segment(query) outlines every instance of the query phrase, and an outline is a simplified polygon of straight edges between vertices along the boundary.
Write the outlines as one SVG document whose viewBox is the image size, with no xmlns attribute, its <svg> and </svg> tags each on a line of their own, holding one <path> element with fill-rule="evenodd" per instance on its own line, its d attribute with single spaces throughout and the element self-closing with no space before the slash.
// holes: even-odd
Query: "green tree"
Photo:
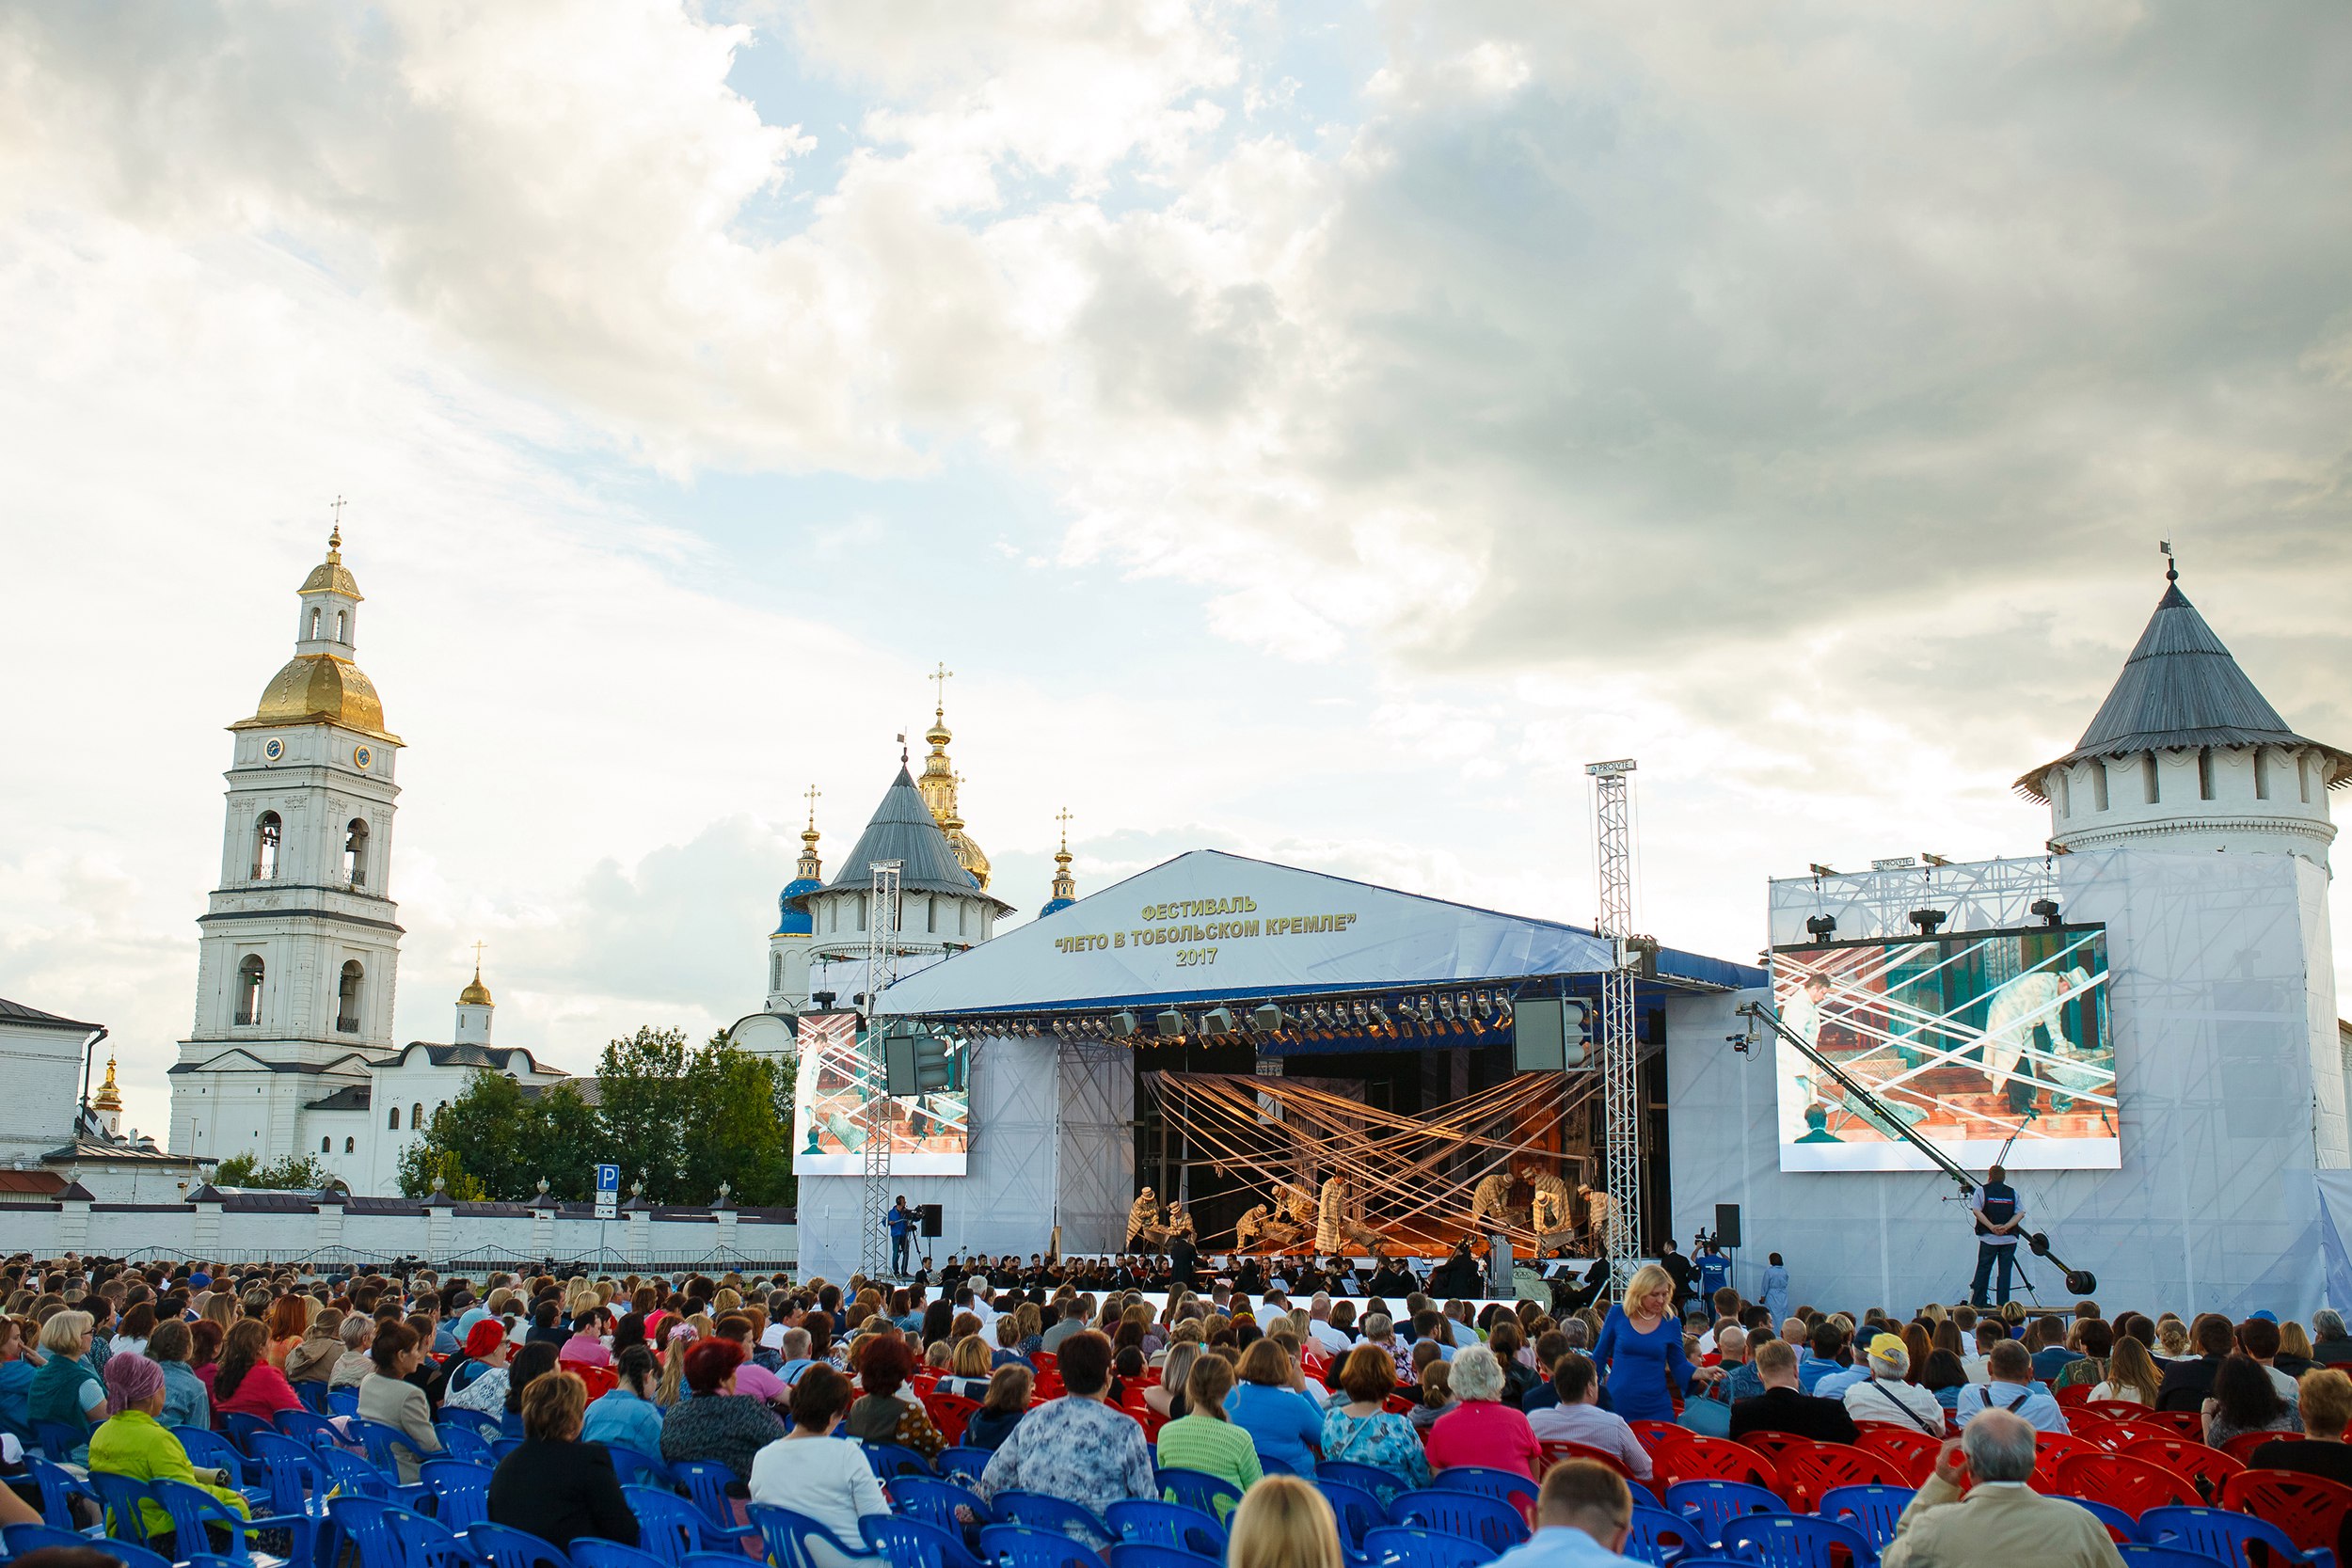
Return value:
<svg viewBox="0 0 2352 1568">
<path fill-rule="evenodd" d="M 425 1197 L 438 1190 L 460 1201 L 487 1201 L 487 1194 L 479 1180 L 466 1171 L 456 1153 L 435 1147 L 429 1139 L 414 1141 L 402 1153 L 398 1178 L 404 1196 Z"/>
<path fill-rule="evenodd" d="M 454 1196 L 466 1196 L 451 1180 L 453 1176 L 497 1199 L 519 1201 L 535 1194 L 537 1181 L 544 1177 L 557 1198 L 580 1201 L 589 1196 L 597 1133 L 596 1115 L 574 1082 L 560 1081 L 531 1094 L 503 1073 L 478 1069 L 459 1096 L 435 1113 L 425 1135 L 403 1153 L 400 1180 L 408 1196 L 427 1196 L 437 1182 Z"/>
<path fill-rule="evenodd" d="M 612 1040 L 599 1062 L 601 1156 L 621 1164 L 625 1180 L 643 1176 L 648 1196 L 660 1201 L 701 1203 L 714 1199 L 721 1180 L 729 1184 L 734 1201 L 751 1205 L 789 1204 L 797 1190 L 789 1168 L 790 1078 L 774 1061 L 742 1053 L 722 1033 L 691 1049 L 682 1030 L 642 1028 L 630 1038 Z"/>
<path fill-rule="evenodd" d="M 252 1154 L 239 1154 L 220 1162 L 212 1180 L 216 1186 L 280 1190 L 319 1190 L 334 1180 L 328 1171 L 310 1155 L 290 1155 L 265 1164 Z"/>
<path fill-rule="evenodd" d="M 612 1039 L 599 1058 L 599 1117 L 605 1159 L 620 1165 L 625 1185 L 642 1176 L 648 1195 L 658 1200 L 686 1200 L 683 1151 L 687 1129 L 691 1126 L 687 1088 L 688 1041 L 683 1030 L 641 1026 L 631 1037 Z"/>
</svg>

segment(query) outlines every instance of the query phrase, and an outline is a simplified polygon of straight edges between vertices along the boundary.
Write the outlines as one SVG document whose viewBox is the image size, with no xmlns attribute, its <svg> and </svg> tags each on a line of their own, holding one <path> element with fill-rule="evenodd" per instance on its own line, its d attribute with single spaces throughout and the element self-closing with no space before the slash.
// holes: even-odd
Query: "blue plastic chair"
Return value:
<svg viewBox="0 0 2352 1568">
<path fill-rule="evenodd" d="M 1206 1556 L 1179 1548 L 1148 1543 L 1120 1543 L 1111 1546 L 1104 1555 L 1110 1568 L 1217 1568 L 1220 1560 L 1214 1556 Z"/>
<path fill-rule="evenodd" d="M 251 1452 L 248 1440 L 254 1433 L 276 1430 L 269 1421 L 249 1413 L 231 1412 L 220 1414 L 217 1418 L 230 1442 L 242 1452 Z"/>
<path fill-rule="evenodd" d="M 435 1500 L 434 1517 L 444 1526 L 462 1533 L 476 1525 L 488 1522 L 487 1495 L 493 1472 L 488 1467 L 458 1460 L 429 1460 L 420 1467 L 420 1481 L 429 1489 Z"/>
<path fill-rule="evenodd" d="M 322 1447 L 311 1450 L 316 1462 L 328 1472 L 333 1488 L 343 1495 L 377 1498 L 403 1508 L 425 1495 L 421 1483 L 410 1497 L 394 1497 L 394 1479 L 379 1470 L 362 1455 L 334 1447 Z"/>
<path fill-rule="evenodd" d="M 822 1524 L 797 1512 L 771 1505 L 754 1504 L 750 1510 L 751 1524 L 759 1531 L 774 1568 L 819 1568 L 808 1544 L 813 1541 L 823 1544 L 843 1557 L 881 1560 L 862 1546 L 844 1543 Z"/>
<path fill-rule="evenodd" d="M 464 1544 L 488 1564 L 488 1568 L 574 1568 L 564 1552 L 539 1537 L 513 1528 L 484 1522 L 462 1531 Z"/>
<path fill-rule="evenodd" d="M 1102 1560 L 1094 1553 L 1058 1529 L 1041 1529 L 1015 1524 L 1002 1524 L 984 1527 L 979 1535 L 980 1557 L 1000 1568 L 1102 1568 Z M 788 1564 L 784 1568 L 808 1568 L 807 1564 Z"/>
<path fill-rule="evenodd" d="M 151 1544 L 142 1503 L 154 1500 L 152 1490 L 148 1484 L 117 1473 L 92 1471 L 88 1479 L 102 1504 L 107 1535 L 143 1546 Z"/>
<path fill-rule="evenodd" d="M 622 1445 L 602 1444 L 612 1462 L 617 1478 L 623 1485 L 650 1484 L 675 1490 L 678 1482 L 669 1466 L 660 1460 Z M 482 1450 L 485 1461 L 489 1457 L 487 1444 L 483 1444 Z"/>
<path fill-rule="evenodd" d="M 349 1423 L 350 1430 L 359 1441 L 372 1464 L 389 1477 L 399 1474 L 399 1457 L 404 1454 L 413 1463 L 419 1464 L 439 1455 L 421 1449 L 400 1429 L 387 1423 L 357 1418 Z"/>
<path fill-rule="evenodd" d="M 226 1471 L 239 1489 L 262 1485 L 266 1480 L 264 1468 L 256 1457 L 237 1451 L 222 1435 L 208 1429 L 181 1425 L 168 1429 L 181 1444 L 191 1463 L 198 1467 L 216 1467 Z"/>
<path fill-rule="evenodd" d="M 339 1388 L 330 1388 L 326 1396 L 326 1413 L 331 1417 L 357 1417 L 358 1409 L 358 1395 L 356 1386 L 346 1386 Z"/>
<path fill-rule="evenodd" d="M 625 1486 L 622 1492 L 640 1526 L 641 1545 L 670 1563 L 680 1563 L 691 1552 L 726 1550 L 740 1539 L 714 1525 L 690 1499 L 674 1493 L 641 1485 Z"/>
<path fill-rule="evenodd" d="M 942 1478 L 967 1477 L 975 1482 L 981 1477 L 994 1450 L 970 1446 L 957 1446 L 944 1449 L 934 1465 L 935 1473 Z"/>
<path fill-rule="evenodd" d="M 328 1404 L 326 1386 L 323 1380 L 305 1380 L 292 1385 L 296 1395 L 306 1408 L 323 1416 L 333 1414 Z"/>
<path fill-rule="evenodd" d="M 2333 1556 L 2326 1547 L 2302 1552 L 2281 1528 L 2259 1517 L 2219 1509 L 2179 1506 L 2152 1507 L 2138 1517 L 2136 1540 L 2176 1550 L 2199 1553 L 2233 1565 L 2255 1560 L 2248 1546 L 2259 1542 L 2268 1548 L 2268 1561 L 2274 1565 L 2284 1563 L 2317 1564 L 2322 1558 Z"/>
<path fill-rule="evenodd" d="M 38 1421 L 34 1423 L 35 1442 L 51 1462 L 61 1465 L 80 1463 L 87 1448 L 87 1436 L 66 1423 L 51 1421 Z"/>
<path fill-rule="evenodd" d="M 1629 1537 L 1623 1554 L 1652 1564 L 1665 1564 L 1669 1560 L 1700 1548 L 1699 1528 L 1691 1521 L 1663 1510 L 1637 1502 L 1633 1508 Z"/>
<path fill-rule="evenodd" d="M 861 1534 L 866 1546 L 894 1568 L 982 1568 L 979 1560 L 967 1549 L 960 1533 L 913 1517 L 868 1515 L 860 1519 Z"/>
<path fill-rule="evenodd" d="M 520 1448 L 524 1440 L 517 1436 L 502 1436 L 491 1441 L 490 1447 L 494 1465 Z"/>
<path fill-rule="evenodd" d="M 327 1515 L 334 1532 L 352 1546 L 358 1568 L 407 1568 L 401 1545 L 392 1536 L 391 1516 L 402 1512 L 384 1497 L 356 1495 L 347 1491 L 327 1501 Z"/>
<path fill-rule="evenodd" d="M 315 1447 L 322 1446 L 350 1447 L 342 1430 L 328 1418 L 306 1409 L 291 1409 L 278 1412 L 273 1429 L 279 1433 Z M 248 1451 L 252 1442 L 262 1433 L 258 1432 L 247 1438 Z"/>
<path fill-rule="evenodd" d="M 1662 1499 L 1666 1511 L 1690 1519 L 1698 1528 L 1704 1543 L 1710 1548 L 1720 1541 L 1723 1528 L 1733 1520 L 1754 1513 L 1789 1513 L 1787 1503 L 1770 1489 L 1751 1483 L 1710 1479 L 1680 1481 L 1668 1486 Z"/>
<path fill-rule="evenodd" d="M 1122 1499 L 1109 1504 L 1103 1516 L 1119 1543 L 1165 1546 L 1221 1560 L 1227 1541 L 1226 1529 L 1212 1517 L 1185 1505 L 1146 1499 Z"/>
<path fill-rule="evenodd" d="M 598 1538 L 581 1537 L 572 1541 L 568 1555 L 573 1568 L 675 1568 L 665 1560 L 643 1549 Z"/>
<path fill-rule="evenodd" d="M 936 1476 L 936 1472 L 930 1463 L 914 1450 L 897 1444 L 864 1442 L 863 1446 L 868 1463 L 878 1479 L 886 1481 L 898 1475 Z"/>
<path fill-rule="evenodd" d="M 2125 1564 L 2144 1568 L 2223 1568 L 2219 1560 L 2202 1554 L 2169 1545 L 2142 1543 L 2118 1544 L 2117 1549 Z"/>
<path fill-rule="evenodd" d="M 996 1493 L 991 1501 L 1004 1523 L 1070 1535 L 1073 1529 L 1086 1531 L 1085 1538 L 1098 1548 L 1118 1538 L 1100 1515 L 1078 1504 L 1046 1494 L 1017 1489 Z"/>
<path fill-rule="evenodd" d="M 1351 1550 L 1360 1550 L 1363 1536 L 1369 1529 L 1388 1524 L 1386 1505 L 1371 1491 L 1319 1474 L 1314 1483 L 1333 1508 L 1343 1544 Z"/>
<path fill-rule="evenodd" d="M 896 1513 L 959 1534 L 961 1540 L 961 1522 L 954 1512 L 960 1507 L 969 1511 L 980 1524 L 999 1522 L 995 1509 L 971 1490 L 951 1481 L 902 1475 L 887 1481 L 884 1486 Z"/>
<path fill-rule="evenodd" d="M 96 1503 L 98 1495 L 87 1482 L 43 1457 L 28 1452 L 24 1462 L 40 1492 L 43 1521 L 47 1527 L 70 1532 L 77 1531 L 70 1500 L 77 1496 Z"/>
<path fill-rule="evenodd" d="M 1841 1547 L 1856 1568 L 1866 1568 L 1876 1560 L 1876 1554 L 1863 1531 L 1854 1526 L 1812 1515 L 1752 1514 L 1726 1524 L 1718 1544 L 1725 1553 L 1762 1564 L 1766 1568 L 1834 1568 L 1834 1552 Z"/>
<path fill-rule="evenodd" d="M 473 1464 L 495 1465 L 495 1459 L 489 1445 L 471 1427 L 438 1421 L 435 1426 L 436 1436 L 441 1444 L 443 1451 L 453 1459 Z"/>
<path fill-rule="evenodd" d="M 502 1423 L 499 1418 L 485 1413 L 462 1407 L 444 1405 L 440 1412 L 438 1422 L 470 1428 L 486 1445 L 505 1435 Z"/>
<path fill-rule="evenodd" d="M 284 1555 L 296 1562 L 312 1559 L 315 1545 L 315 1521 L 306 1513 L 246 1518 L 205 1489 L 168 1478 L 151 1483 L 152 1494 L 171 1519 L 175 1543 L 182 1547 L 203 1547 L 212 1538 L 215 1526 L 228 1536 L 228 1551 L 219 1554 L 243 1566 L 252 1562 L 248 1536 L 259 1531 L 284 1531 L 290 1538 L 290 1548 Z"/>
<path fill-rule="evenodd" d="M 1394 1497 L 1409 1488 L 1393 1473 L 1374 1465 L 1350 1461 L 1324 1461 L 1318 1465 L 1317 1478 L 1356 1487 L 1370 1494 L 1377 1499 L 1384 1512 Z"/>
<path fill-rule="evenodd" d="M 1368 1530 L 1364 1543 L 1364 1554 L 1372 1563 L 1388 1563 L 1390 1568 L 1475 1568 L 1493 1560 L 1500 1554 L 1479 1540 L 1410 1527 L 1386 1526 Z"/>
<path fill-rule="evenodd" d="M 1832 1488 L 1823 1492 L 1817 1500 L 1816 1513 L 1821 1518 L 1852 1525 L 1868 1540 L 1874 1551 L 1882 1549 L 1894 1539 L 1899 1516 L 1915 1496 L 1914 1489 L 1882 1484 L 1855 1484 Z"/>
<path fill-rule="evenodd" d="M 1167 1467 L 1157 1471 L 1156 1480 L 1164 1498 L 1196 1510 L 1222 1522 L 1241 1501 L 1241 1492 L 1223 1479 L 1202 1472 L 1182 1467 Z"/>
<path fill-rule="evenodd" d="M 1467 1490 L 1432 1488 L 1400 1495 L 1391 1505 L 1390 1517 L 1393 1524 L 1477 1540 L 1498 1554 L 1528 1540 L 1530 1533 L 1525 1518 L 1513 1504 Z"/>
<path fill-rule="evenodd" d="M 382 1518 L 400 1554 L 404 1568 L 479 1568 L 482 1559 L 468 1545 L 464 1539 L 430 1518 L 396 1508 L 386 1511 Z"/>
<path fill-rule="evenodd" d="M 669 1466 L 675 1481 L 719 1536 L 725 1538 L 716 1544 L 723 1546 L 742 1540 L 756 1532 L 754 1526 L 738 1523 L 737 1500 L 730 1490 L 740 1484 L 730 1467 L 717 1461 L 686 1461 Z"/>
<path fill-rule="evenodd" d="M 171 1560 L 148 1548 L 112 1538 L 92 1538 L 45 1525 L 17 1524 L 8 1526 L 0 1535 L 9 1560 L 41 1548 L 94 1549 L 125 1564 L 127 1568 L 174 1568 Z"/>
<path fill-rule="evenodd" d="M 597 1538 L 583 1537 L 573 1540 L 568 1555 L 573 1568 L 675 1568 L 667 1560 L 639 1548 Z"/>
<path fill-rule="evenodd" d="M 1454 1466 L 1437 1472 L 1432 1483 L 1433 1489 L 1468 1491 L 1510 1504 L 1520 1511 L 1523 1518 L 1533 1508 L 1537 1496 L 1537 1487 L 1526 1478 L 1511 1471 L 1484 1466 Z"/>
<path fill-rule="evenodd" d="M 326 1518 L 326 1504 L 334 1488 L 334 1479 L 317 1450 L 281 1433 L 255 1434 L 253 1462 L 261 1467 L 266 1485 L 268 1513 L 279 1514 L 306 1513 L 316 1523 Z"/>
<path fill-rule="evenodd" d="M 2059 1498 L 2090 1513 L 2106 1527 L 2118 1544 L 2146 1540 L 2138 1520 L 2122 1508 L 2106 1502 L 2070 1494 Z"/>
<path fill-rule="evenodd" d="M 1263 1475 L 1297 1475 L 1296 1469 L 1285 1461 L 1261 1451 L 1257 1456 Z"/>
</svg>

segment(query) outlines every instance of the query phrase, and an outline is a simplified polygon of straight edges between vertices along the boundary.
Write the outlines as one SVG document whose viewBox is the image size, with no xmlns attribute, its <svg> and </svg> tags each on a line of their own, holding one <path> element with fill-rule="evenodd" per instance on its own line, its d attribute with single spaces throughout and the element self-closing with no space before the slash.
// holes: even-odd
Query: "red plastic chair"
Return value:
<svg viewBox="0 0 2352 1568">
<path fill-rule="evenodd" d="M 570 1364 L 564 1370 L 574 1370 L 585 1384 L 587 1400 L 591 1402 L 612 1390 L 618 1384 L 617 1373 L 610 1368 L 591 1365 Z"/>
<path fill-rule="evenodd" d="M 2150 1413 L 2150 1407 L 2129 1401 L 2106 1400 L 2090 1402 L 2080 1407 L 2083 1412 L 2099 1415 L 2113 1420 L 2137 1421 Z M 2070 1425 L 2075 1412 L 2069 1411 Z"/>
<path fill-rule="evenodd" d="M 2061 1433 L 2038 1433 L 2036 1439 L 2037 1458 L 2036 1470 L 2027 1484 L 2034 1490 L 2048 1495 L 2057 1493 L 2056 1478 L 2059 1463 L 2066 1458 L 2083 1454 L 2096 1454 L 2110 1451 L 2084 1437 Z"/>
<path fill-rule="evenodd" d="M 1566 1440 L 1549 1440 L 1541 1443 L 1541 1456 L 1538 1468 L 1538 1478 L 1553 1465 L 1565 1460 L 1578 1459 L 1593 1461 L 1613 1470 L 1630 1481 L 1636 1481 L 1629 1468 L 1616 1453 L 1596 1447 Z"/>
<path fill-rule="evenodd" d="M 1931 1474 L 1944 1440 L 1931 1433 L 1883 1423 L 1864 1423 L 1856 1446 L 1885 1458 L 1902 1470 L 1906 1482 L 1915 1488 L 1925 1483 Z"/>
<path fill-rule="evenodd" d="M 1782 1432 L 1755 1432 L 1739 1440 L 1773 1461 L 1777 1465 L 1783 1453 L 1792 1447 L 1815 1441 Z"/>
<path fill-rule="evenodd" d="M 2059 1461 L 2051 1485 L 2038 1489 L 2052 1495 L 2078 1496 L 2113 1506 L 2137 1519 L 2147 1508 L 2170 1505 L 2203 1506 L 2203 1497 L 2191 1479 L 2160 1464 L 2125 1455 L 2095 1452 L 2069 1456 Z"/>
<path fill-rule="evenodd" d="M 2134 1424 L 2163 1427 L 2180 1435 L 2201 1440 L 2203 1433 L 2201 1416 L 2196 1411 L 2174 1411 L 2144 1410 L 2132 1419 Z"/>
<path fill-rule="evenodd" d="M 1410 1412 L 1421 1407 L 1421 1402 L 1413 1396 L 1399 1392 L 1389 1395 L 1383 1402 L 1383 1409 L 1390 1413 L 1410 1416 Z"/>
<path fill-rule="evenodd" d="M 2183 1437 L 2143 1438 L 2122 1450 L 2126 1456 L 2151 1461 L 2190 1478 L 2210 1501 L 2217 1498 L 2227 1479 L 2247 1469 L 2245 1463 L 2222 1450 Z"/>
<path fill-rule="evenodd" d="M 923 1398 L 924 1408 L 947 1446 L 959 1446 L 968 1421 L 980 1408 L 979 1402 L 967 1397 L 933 1390 Z"/>
<path fill-rule="evenodd" d="M 1653 1452 L 1653 1488 L 1662 1497 L 1667 1487 L 1683 1481 L 1714 1480 L 1744 1482 L 1780 1493 L 1781 1482 L 1778 1468 L 1759 1451 L 1735 1440 L 1686 1433 L 1681 1440 L 1663 1443 Z"/>
<path fill-rule="evenodd" d="M 1779 1492 L 1796 1514 L 1815 1513 L 1822 1495 L 1840 1486 L 1879 1484 L 1900 1487 L 1911 1484 L 1904 1470 L 1889 1456 L 1851 1445 L 1819 1442 L 1797 1437 L 1783 1445 L 1775 1458 L 1782 1482 Z"/>
<path fill-rule="evenodd" d="M 2291 1432 L 2274 1431 L 2239 1433 L 2226 1440 L 2220 1450 L 2246 1465 L 2249 1465 L 2253 1451 L 2266 1443 L 2276 1441 L 2304 1441 L 2305 1433 Z"/>
<path fill-rule="evenodd" d="M 1650 1418 L 1631 1421 L 1628 1423 L 1636 1439 L 1648 1451 L 1655 1452 L 1661 1442 L 1694 1435 L 1691 1431 L 1674 1422 Z"/>
<path fill-rule="evenodd" d="M 2089 1403 L 2090 1394 L 2095 1385 L 2086 1384 L 2074 1384 L 2057 1390 L 2055 1398 L 2058 1403 L 2070 1410 Z"/>
<path fill-rule="evenodd" d="M 2222 1507 L 2251 1514 L 2283 1529 L 2300 1550 L 2336 1549 L 2347 1513 L 2352 1513 L 2352 1487 L 2297 1472 L 2250 1469 L 2230 1478 L 2223 1489 Z"/>
</svg>

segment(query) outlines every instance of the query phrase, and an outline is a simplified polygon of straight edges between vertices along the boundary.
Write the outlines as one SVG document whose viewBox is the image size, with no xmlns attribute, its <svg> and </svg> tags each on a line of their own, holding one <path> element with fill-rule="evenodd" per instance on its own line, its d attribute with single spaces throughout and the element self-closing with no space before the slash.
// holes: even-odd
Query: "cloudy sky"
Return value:
<svg viewBox="0 0 2352 1568">
<path fill-rule="evenodd" d="M 2161 589 L 2155 540 L 2179 544 L 2187 588 L 2272 700 L 2307 733 L 2352 740 L 2352 15 L 2336 4 L 1757 5 L 1009 0 L 1005 3 L 0 4 L 0 536 L 10 591 L 0 625 L 0 995 L 114 1026 L 135 1121 L 155 1129 L 194 994 L 195 917 L 217 874 L 226 734 L 289 653 L 294 597 L 343 495 L 348 560 L 369 597 L 358 653 L 407 746 L 392 884 L 406 927 L 399 1035 L 441 1039 L 471 942 L 485 941 L 501 1036 L 574 1068 L 641 1021 L 707 1030 L 759 1005 L 771 914 L 810 784 L 836 853 L 874 805 L 944 659 L 971 828 L 1025 911 L 1044 899 L 1057 810 L 1071 808 L 1083 888 L 1207 844 L 1535 914 L 1590 917 L 1588 759 L 1639 756 L 1644 923 L 1672 943 L 1741 957 L 1759 945 L 1765 877 L 1924 848 L 1966 857 L 2036 849 L 2048 821 L 2007 784 L 2077 736 Z"/>
</svg>

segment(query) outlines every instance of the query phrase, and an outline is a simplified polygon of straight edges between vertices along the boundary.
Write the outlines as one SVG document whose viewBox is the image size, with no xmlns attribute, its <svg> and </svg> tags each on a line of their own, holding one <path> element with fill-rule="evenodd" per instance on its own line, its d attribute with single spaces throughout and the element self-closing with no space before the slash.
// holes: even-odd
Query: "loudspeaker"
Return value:
<svg viewBox="0 0 2352 1568">
<path fill-rule="evenodd" d="M 919 1205 L 920 1233 L 927 1238 L 938 1238 L 943 1234 L 943 1206 L 937 1202 Z"/>
<path fill-rule="evenodd" d="M 1513 1000 L 1512 1006 L 1514 1072 L 1581 1070 L 1593 1066 L 1585 1032 L 1586 1012 L 1582 1004 L 1556 999 Z"/>
<path fill-rule="evenodd" d="M 1715 1207 L 1714 1239 L 1719 1248 L 1735 1249 L 1741 1245 L 1740 1225 L 1741 1221 L 1740 1206 L 1735 1203 L 1718 1203 Z"/>
</svg>

